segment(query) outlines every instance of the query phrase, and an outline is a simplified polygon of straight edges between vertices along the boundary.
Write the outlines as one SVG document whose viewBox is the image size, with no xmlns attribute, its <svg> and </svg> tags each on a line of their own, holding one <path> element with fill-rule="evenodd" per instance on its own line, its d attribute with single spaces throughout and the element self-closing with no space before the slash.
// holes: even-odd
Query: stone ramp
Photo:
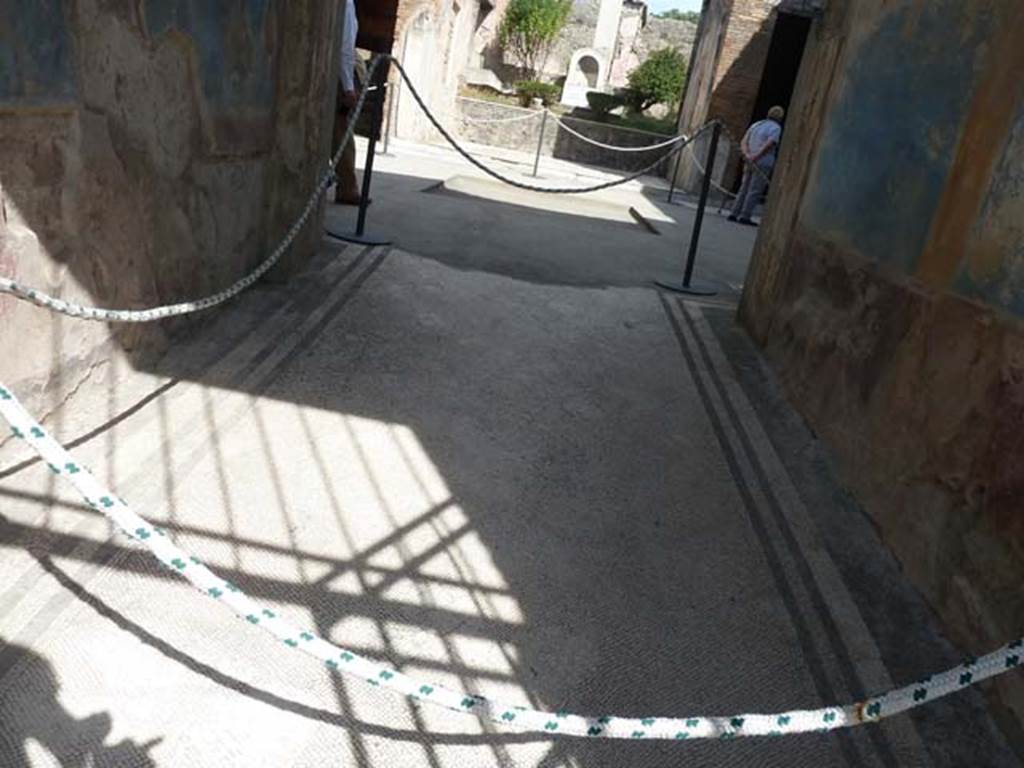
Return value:
<svg viewBox="0 0 1024 768">
<path fill-rule="evenodd" d="M 596 193 L 577 195 L 553 194 L 515 188 L 497 180 L 469 175 L 454 175 L 428 187 L 423 191 L 451 196 L 481 199 L 544 211 L 634 225 L 633 219 L 629 212 L 629 206 Z M 523 181 L 540 186 L 580 186 L 585 186 L 585 182 L 529 178 L 524 176 Z M 653 206 L 643 206 L 645 216 L 657 220 L 665 220 L 665 216 Z"/>
</svg>

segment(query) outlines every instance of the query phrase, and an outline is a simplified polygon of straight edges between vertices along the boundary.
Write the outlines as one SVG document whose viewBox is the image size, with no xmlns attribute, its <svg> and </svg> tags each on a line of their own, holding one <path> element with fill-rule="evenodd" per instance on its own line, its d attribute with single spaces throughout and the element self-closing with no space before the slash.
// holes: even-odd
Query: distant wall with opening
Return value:
<svg viewBox="0 0 1024 768">
<path fill-rule="evenodd" d="M 589 90 L 600 90 L 604 77 L 604 68 L 597 52 L 590 49 L 584 49 L 575 52 L 572 57 L 566 77 L 561 99 L 562 103 L 574 106 L 587 106 L 586 94 Z"/>
</svg>

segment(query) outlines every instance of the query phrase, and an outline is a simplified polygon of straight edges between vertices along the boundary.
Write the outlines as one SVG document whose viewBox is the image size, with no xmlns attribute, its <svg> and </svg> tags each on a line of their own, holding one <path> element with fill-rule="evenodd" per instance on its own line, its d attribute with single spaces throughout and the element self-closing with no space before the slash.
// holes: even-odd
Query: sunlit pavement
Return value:
<svg viewBox="0 0 1024 768">
<path fill-rule="evenodd" d="M 628 229 L 638 248 L 613 255 L 601 224 L 576 216 L 577 239 L 561 258 L 522 250 L 516 263 L 484 252 L 474 269 L 472 244 L 459 243 L 458 264 L 397 249 L 326 246 L 302 278 L 249 292 L 147 370 L 103 367 L 49 425 L 65 442 L 89 434 L 73 451 L 136 509 L 240 587 L 300 625 L 424 679 L 516 704 L 597 714 L 684 716 L 811 707 L 856 699 L 957 659 L 860 514 L 835 488 L 819 448 L 782 403 L 764 368 L 732 322 L 728 296 L 705 303 L 679 301 L 650 288 L 642 249 L 652 236 Z M 782 739 L 694 743 L 583 741 L 502 730 L 463 715 L 424 707 L 337 674 L 283 646 L 159 567 L 16 444 L 0 448 L 0 638 L 0 764 L 139 766 L 673 766 L 1014 765 L 974 691 L 868 729 Z M 719 247 L 745 259 L 751 241 L 722 230 Z M 543 214 L 519 214 L 523 228 L 544 228 Z"/>
</svg>

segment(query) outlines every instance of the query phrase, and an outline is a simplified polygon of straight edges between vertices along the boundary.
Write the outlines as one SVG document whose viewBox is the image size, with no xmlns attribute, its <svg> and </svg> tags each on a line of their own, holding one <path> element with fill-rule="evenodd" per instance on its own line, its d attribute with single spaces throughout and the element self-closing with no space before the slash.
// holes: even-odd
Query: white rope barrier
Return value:
<svg viewBox="0 0 1024 768">
<path fill-rule="evenodd" d="M 471 124 L 503 124 L 527 120 L 536 118 L 543 114 L 543 110 L 531 110 L 528 114 L 515 116 L 504 118 L 495 118 L 491 119 L 470 117 L 464 113 L 460 115 L 460 119 Z"/>
<path fill-rule="evenodd" d="M 591 138 L 573 129 L 556 114 L 548 110 L 548 112 L 555 120 L 560 127 L 572 135 L 583 141 L 607 150 L 621 152 L 642 152 L 660 149 L 676 144 L 682 141 L 689 141 L 688 137 L 684 135 L 675 136 L 665 141 L 659 143 L 637 147 L 627 147 L 623 146 L 606 144 Z"/>
<path fill-rule="evenodd" d="M 701 175 L 706 175 L 706 170 L 698 158 L 692 144 L 687 147 L 693 161 Z M 736 197 L 736 193 L 730 191 L 720 185 L 712 178 L 709 183 L 716 189 L 725 195 L 732 198 Z"/>
<path fill-rule="evenodd" d="M 122 499 L 99 483 L 86 466 L 75 460 L 22 406 L 11 391 L 0 382 L 0 414 L 10 425 L 13 436 L 27 441 L 55 474 L 70 483 L 88 503 L 156 557 L 168 570 L 186 579 L 203 594 L 222 603 L 248 623 L 271 633 L 288 648 L 302 651 L 321 661 L 329 670 L 342 672 L 415 700 L 472 715 L 519 731 L 590 738 L 683 740 L 783 735 L 834 730 L 874 722 L 920 706 L 1021 666 L 1024 649 L 1024 640 L 1019 639 L 983 657 L 909 685 L 860 702 L 808 710 L 796 710 L 770 714 L 744 714 L 728 716 L 634 717 L 577 715 L 564 711 L 552 712 L 511 705 L 414 678 L 388 665 L 377 663 L 293 625 L 272 610 L 261 605 L 170 540 L 163 531 L 133 512 Z"/>
</svg>

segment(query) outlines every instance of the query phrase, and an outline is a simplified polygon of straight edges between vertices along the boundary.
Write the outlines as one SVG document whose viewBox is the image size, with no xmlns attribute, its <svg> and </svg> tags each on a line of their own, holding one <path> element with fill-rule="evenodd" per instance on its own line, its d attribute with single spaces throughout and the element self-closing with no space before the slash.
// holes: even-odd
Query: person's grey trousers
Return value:
<svg viewBox="0 0 1024 768">
<path fill-rule="evenodd" d="M 732 216 L 742 219 L 749 219 L 755 207 L 764 196 L 768 185 L 768 177 L 771 173 L 774 163 L 774 158 L 762 158 L 757 163 L 760 173 L 748 163 L 744 163 L 744 171 L 741 185 L 731 212 Z"/>
</svg>

